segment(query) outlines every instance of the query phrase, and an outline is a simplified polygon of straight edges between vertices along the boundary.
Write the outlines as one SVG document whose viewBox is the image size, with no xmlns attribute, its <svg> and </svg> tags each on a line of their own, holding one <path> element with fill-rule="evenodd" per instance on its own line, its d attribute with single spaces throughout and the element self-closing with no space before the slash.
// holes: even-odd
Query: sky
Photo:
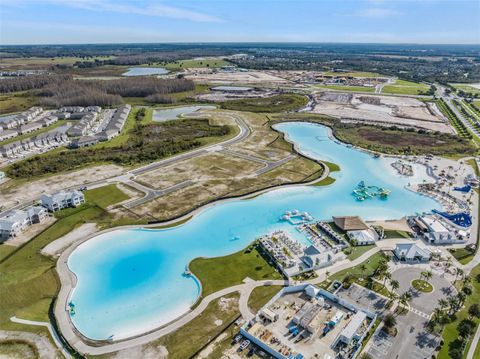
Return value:
<svg viewBox="0 0 480 359">
<path fill-rule="evenodd" d="M 317 42 L 475 44 L 480 44 L 480 0 L 175 0 L 0 0 L 0 44 L 56 44 L 111 43 L 212 42 Z"/>
</svg>

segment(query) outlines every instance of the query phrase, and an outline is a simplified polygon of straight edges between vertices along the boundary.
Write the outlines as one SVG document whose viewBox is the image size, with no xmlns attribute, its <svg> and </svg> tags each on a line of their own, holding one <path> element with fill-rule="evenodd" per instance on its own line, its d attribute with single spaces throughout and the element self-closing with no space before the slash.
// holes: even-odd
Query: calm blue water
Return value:
<svg viewBox="0 0 480 359">
<path fill-rule="evenodd" d="M 68 265 L 78 278 L 77 286 L 71 298 L 76 305 L 76 315 L 72 318 L 77 329 L 89 338 L 104 339 L 114 335 L 115 340 L 147 331 L 166 323 L 188 310 L 200 293 L 195 280 L 181 276 L 186 264 L 197 256 L 211 257 L 224 255 L 240 250 L 260 235 L 279 229 L 290 231 L 298 238 L 305 240 L 291 225 L 279 222 L 279 217 L 287 210 L 297 209 L 308 212 L 318 219 L 329 219 L 333 215 L 360 215 L 365 219 L 392 219 L 441 207 L 434 201 L 404 189 L 404 185 L 413 179 L 399 177 L 389 164 L 391 160 L 373 158 L 367 154 L 334 142 L 328 138 L 328 129 L 319 125 L 300 123 L 284 123 L 276 127 L 282 131 L 306 154 L 312 157 L 331 161 L 340 165 L 342 170 L 334 175 L 338 180 L 329 187 L 299 186 L 274 190 L 250 200 L 235 200 L 209 207 L 181 226 L 164 230 L 119 230 L 99 236 L 79 246 L 70 256 Z M 389 188 L 393 192 L 387 200 L 373 199 L 358 203 L 350 193 L 362 179 L 368 184 Z M 415 180 L 421 181 L 427 176 L 419 166 Z"/>
<path fill-rule="evenodd" d="M 163 75 L 169 73 L 169 70 L 166 69 L 161 67 L 131 67 L 133 68 L 129 68 L 127 72 L 123 73 L 122 76 L 139 76 L 158 75 Z"/>
<path fill-rule="evenodd" d="M 215 109 L 217 106 L 205 105 L 199 105 L 195 106 L 189 106 L 169 108 L 154 110 L 153 113 L 153 121 L 160 122 L 166 121 L 173 120 L 177 118 L 181 115 L 187 115 L 202 109 Z"/>
</svg>

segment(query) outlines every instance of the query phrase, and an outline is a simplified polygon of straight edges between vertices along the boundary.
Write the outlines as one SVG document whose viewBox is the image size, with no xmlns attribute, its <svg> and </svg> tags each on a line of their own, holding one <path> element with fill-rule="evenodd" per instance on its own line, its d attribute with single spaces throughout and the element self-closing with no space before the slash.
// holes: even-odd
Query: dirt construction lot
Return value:
<svg viewBox="0 0 480 359">
<path fill-rule="evenodd" d="M 193 69 L 187 69 L 185 72 L 185 78 L 192 80 L 199 83 L 203 83 L 232 84 L 232 83 L 239 84 L 287 84 L 290 82 L 284 79 L 264 72 L 258 71 L 232 72 L 226 72 L 214 69 L 198 68 Z"/>
<path fill-rule="evenodd" d="M 316 104 L 313 110 L 316 113 L 333 116 L 345 120 L 390 125 L 396 125 L 441 132 L 446 133 L 454 133 L 447 120 L 441 116 L 437 109 L 431 105 L 428 105 L 414 98 L 405 97 L 383 96 L 356 94 L 324 92 L 315 95 Z"/>
</svg>

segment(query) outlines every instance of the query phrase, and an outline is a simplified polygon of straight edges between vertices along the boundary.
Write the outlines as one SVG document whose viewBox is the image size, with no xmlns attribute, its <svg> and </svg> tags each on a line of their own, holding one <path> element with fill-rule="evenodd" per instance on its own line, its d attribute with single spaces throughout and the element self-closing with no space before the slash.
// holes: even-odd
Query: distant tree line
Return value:
<svg viewBox="0 0 480 359">
<path fill-rule="evenodd" d="M 56 107 L 75 105 L 82 106 L 96 105 L 103 106 L 113 106 L 123 102 L 122 97 L 148 97 L 150 102 L 167 103 L 168 94 L 194 90 L 194 82 L 186 79 L 161 79 L 153 77 L 132 77 L 106 81 L 102 80 L 74 80 L 71 76 L 57 75 L 41 75 L 10 78 L 0 81 L 0 93 L 4 93 L 37 89 L 37 94 L 41 97 L 39 101 L 40 105 Z"/>
</svg>

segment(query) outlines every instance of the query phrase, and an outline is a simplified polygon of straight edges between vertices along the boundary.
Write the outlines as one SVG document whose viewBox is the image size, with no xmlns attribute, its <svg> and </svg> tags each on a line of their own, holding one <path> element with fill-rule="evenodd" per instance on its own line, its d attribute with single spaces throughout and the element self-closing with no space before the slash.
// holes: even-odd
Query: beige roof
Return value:
<svg viewBox="0 0 480 359">
<path fill-rule="evenodd" d="M 356 216 L 346 216 L 344 217 L 332 217 L 335 224 L 341 229 L 345 231 L 360 230 L 368 229 L 369 227 L 367 225 L 360 217 Z"/>
</svg>

